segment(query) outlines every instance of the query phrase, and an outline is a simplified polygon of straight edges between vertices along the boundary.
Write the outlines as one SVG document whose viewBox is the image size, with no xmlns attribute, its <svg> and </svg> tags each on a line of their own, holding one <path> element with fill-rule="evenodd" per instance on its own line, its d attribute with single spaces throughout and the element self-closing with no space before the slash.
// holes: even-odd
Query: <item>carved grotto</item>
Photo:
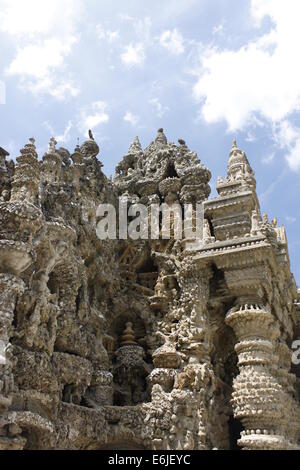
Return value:
<svg viewBox="0 0 300 470">
<path fill-rule="evenodd" d="M 7 160 L 8 153 L 0 149 L 0 449 L 214 449 L 298 449 L 300 436 L 299 382 L 297 367 L 291 372 L 291 344 L 300 332 L 300 297 L 290 270 L 286 236 L 283 228 L 261 216 L 254 174 L 244 152 L 234 143 L 230 153 L 226 178 L 217 180 L 218 197 L 209 200 L 211 174 L 181 139 L 177 145 L 169 143 L 161 128 L 155 140 L 144 151 L 137 138 L 119 165 L 113 180 L 107 179 L 98 158 L 99 148 L 92 136 L 71 154 L 64 148 L 57 149 L 55 140 L 51 139 L 48 152 L 39 161 L 33 138 L 21 151 L 16 164 Z M 204 202 L 206 222 L 203 237 L 192 248 L 187 239 L 137 241 L 99 240 L 96 235 L 97 208 L 100 203 L 117 204 L 119 196 L 127 196 L 130 202 L 180 204 Z"/>
</svg>

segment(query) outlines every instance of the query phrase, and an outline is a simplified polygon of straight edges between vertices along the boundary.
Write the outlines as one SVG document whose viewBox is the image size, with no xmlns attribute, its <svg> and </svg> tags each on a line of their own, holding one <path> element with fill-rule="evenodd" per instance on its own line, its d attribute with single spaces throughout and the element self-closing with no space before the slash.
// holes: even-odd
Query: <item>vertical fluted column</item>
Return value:
<svg viewBox="0 0 300 470">
<path fill-rule="evenodd" d="M 286 395 L 282 386 L 276 375 L 279 358 L 276 352 L 276 343 L 280 333 L 277 323 L 268 306 L 262 305 L 251 299 L 239 299 L 235 307 L 230 310 L 226 317 L 226 323 L 233 328 L 238 341 L 235 347 L 238 357 L 239 374 L 234 381 L 233 386 L 232 404 L 235 417 L 241 421 L 245 429 L 242 433 L 238 444 L 244 449 L 282 449 L 291 448 L 291 443 L 285 438 L 283 426 L 286 409 Z"/>
</svg>

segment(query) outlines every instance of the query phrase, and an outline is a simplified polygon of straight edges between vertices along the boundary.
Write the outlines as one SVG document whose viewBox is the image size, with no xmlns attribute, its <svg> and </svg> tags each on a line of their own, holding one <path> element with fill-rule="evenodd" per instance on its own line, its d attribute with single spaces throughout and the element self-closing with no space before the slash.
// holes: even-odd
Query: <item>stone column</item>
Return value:
<svg viewBox="0 0 300 470">
<path fill-rule="evenodd" d="M 12 401 L 11 394 L 14 390 L 14 380 L 12 372 L 13 362 L 12 347 L 10 343 L 10 339 L 12 335 L 12 326 L 14 318 L 14 312 L 18 296 L 24 291 L 24 284 L 22 280 L 13 275 L 0 273 L 0 450 L 13 450 L 22 449 L 25 443 L 25 439 L 17 436 L 23 431 L 15 425 L 9 425 L 5 418 Z"/>
<path fill-rule="evenodd" d="M 209 298 L 209 282 L 212 274 L 210 269 L 206 266 L 200 266 L 196 260 L 192 257 L 189 262 L 185 261 L 180 273 L 181 301 L 181 319 L 178 332 L 178 348 L 183 359 L 183 366 L 176 379 L 174 391 L 174 398 L 185 405 L 184 414 L 178 431 L 182 436 L 182 447 L 186 450 L 208 450 L 214 447 L 210 425 L 213 414 L 212 408 L 216 406 L 216 382 L 213 368 L 211 362 L 211 349 L 212 327 L 210 323 L 207 305 Z"/>
<path fill-rule="evenodd" d="M 238 357 L 239 374 L 235 379 L 233 385 L 232 405 L 235 418 L 239 419 L 245 428 L 238 443 L 242 448 L 254 450 L 288 449 L 294 447 L 284 436 L 283 424 L 287 410 L 287 397 L 281 384 L 276 375 L 279 358 L 276 352 L 276 343 L 280 333 L 278 324 L 273 315 L 269 306 L 262 303 L 254 296 L 246 298 L 239 298 L 234 306 L 228 313 L 226 317 L 226 324 L 233 328 L 238 341 L 235 347 Z"/>
</svg>

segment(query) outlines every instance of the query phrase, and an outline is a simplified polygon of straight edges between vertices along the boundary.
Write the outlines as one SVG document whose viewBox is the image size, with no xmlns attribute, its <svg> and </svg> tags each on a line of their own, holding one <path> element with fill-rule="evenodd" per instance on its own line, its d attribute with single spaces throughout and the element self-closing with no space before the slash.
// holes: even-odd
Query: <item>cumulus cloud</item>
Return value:
<svg viewBox="0 0 300 470">
<path fill-rule="evenodd" d="M 107 112 L 107 103 L 103 101 L 95 101 L 88 107 L 82 109 L 80 113 L 78 124 L 78 128 L 82 134 L 86 134 L 88 129 L 96 129 L 100 125 L 109 122 L 109 116 Z"/>
<path fill-rule="evenodd" d="M 63 65 L 65 56 L 71 51 L 73 45 L 76 41 L 74 37 L 69 37 L 67 43 L 57 38 L 51 38 L 37 44 L 32 44 L 19 49 L 15 58 L 6 70 L 6 74 L 10 75 L 33 76 L 37 78 L 44 78 L 48 75 L 50 70 Z"/>
<path fill-rule="evenodd" d="M 270 124 L 279 124 L 286 120 L 290 114 L 300 109 L 300 63 L 298 59 L 298 46 L 300 39 L 299 19 L 300 15 L 300 2 L 293 0 L 251 0 L 251 13 L 254 27 L 260 28 L 263 18 L 268 17 L 273 22 L 270 30 L 236 50 L 213 48 L 207 50 L 202 60 L 202 72 L 194 88 L 194 96 L 202 103 L 202 116 L 209 123 L 214 123 L 224 120 L 227 124 L 229 131 L 243 130 L 254 124 L 257 117 Z M 284 130 L 293 134 L 293 142 L 288 143 L 289 150 L 287 161 L 292 169 L 300 169 L 300 157 L 298 157 L 300 148 L 300 130 L 293 129 Z"/>
<path fill-rule="evenodd" d="M 156 112 L 156 115 L 160 118 L 162 118 L 165 113 L 169 111 L 169 107 L 162 105 L 158 98 L 156 97 L 149 100 L 149 104 L 153 107 Z"/>
<path fill-rule="evenodd" d="M 112 43 L 119 39 L 119 32 L 118 30 L 114 30 L 106 29 L 100 24 L 99 23 L 96 27 L 96 31 L 97 35 L 100 40 L 105 40 L 110 43 Z"/>
<path fill-rule="evenodd" d="M 124 51 L 121 55 L 121 59 L 124 64 L 129 66 L 138 65 L 138 66 L 142 65 L 145 59 L 145 54 L 144 47 L 142 43 L 139 43 L 135 44 L 129 44 L 129 45 L 125 47 Z"/>
<path fill-rule="evenodd" d="M 132 112 L 128 111 L 127 111 L 123 118 L 124 121 L 130 123 L 133 127 L 137 126 L 138 122 L 139 122 L 140 118 L 139 116 L 133 114 Z"/>
<path fill-rule="evenodd" d="M 172 54 L 177 55 L 179 55 L 183 53 L 185 49 L 184 46 L 184 42 L 182 34 L 176 29 L 164 31 L 161 35 L 160 38 L 160 44 Z"/>
<path fill-rule="evenodd" d="M 274 138 L 279 147 L 281 147 L 286 153 L 286 159 L 289 165 L 292 170 L 296 171 L 300 170 L 300 128 L 295 126 L 287 120 L 283 120 L 279 125 L 274 127 Z"/>
<path fill-rule="evenodd" d="M 82 0 L 65 0 L 63 11 L 59 0 L 25 0 L 0 0 L 0 31 L 10 35 L 16 50 L 15 57 L 6 69 L 6 75 L 18 77 L 23 88 L 35 94 L 48 94 L 58 99 L 64 99 L 70 96 L 76 96 L 79 91 L 72 78 L 65 71 L 66 60 L 73 50 L 74 44 L 78 41 L 79 35 L 76 29 L 76 23 L 82 7 Z"/>
</svg>

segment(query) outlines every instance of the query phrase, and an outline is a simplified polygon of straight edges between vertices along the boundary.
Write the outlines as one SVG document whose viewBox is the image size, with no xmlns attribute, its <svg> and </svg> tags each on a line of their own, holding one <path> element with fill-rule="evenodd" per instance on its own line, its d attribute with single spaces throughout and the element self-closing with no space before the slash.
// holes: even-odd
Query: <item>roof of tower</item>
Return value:
<svg viewBox="0 0 300 470">
<path fill-rule="evenodd" d="M 234 139 L 232 147 L 230 151 L 228 164 L 227 175 L 229 177 L 235 175 L 239 170 L 243 174 L 253 175 L 254 177 L 254 173 L 251 167 L 246 155 L 244 151 L 243 151 L 237 146 L 237 142 L 236 139 Z"/>
</svg>

